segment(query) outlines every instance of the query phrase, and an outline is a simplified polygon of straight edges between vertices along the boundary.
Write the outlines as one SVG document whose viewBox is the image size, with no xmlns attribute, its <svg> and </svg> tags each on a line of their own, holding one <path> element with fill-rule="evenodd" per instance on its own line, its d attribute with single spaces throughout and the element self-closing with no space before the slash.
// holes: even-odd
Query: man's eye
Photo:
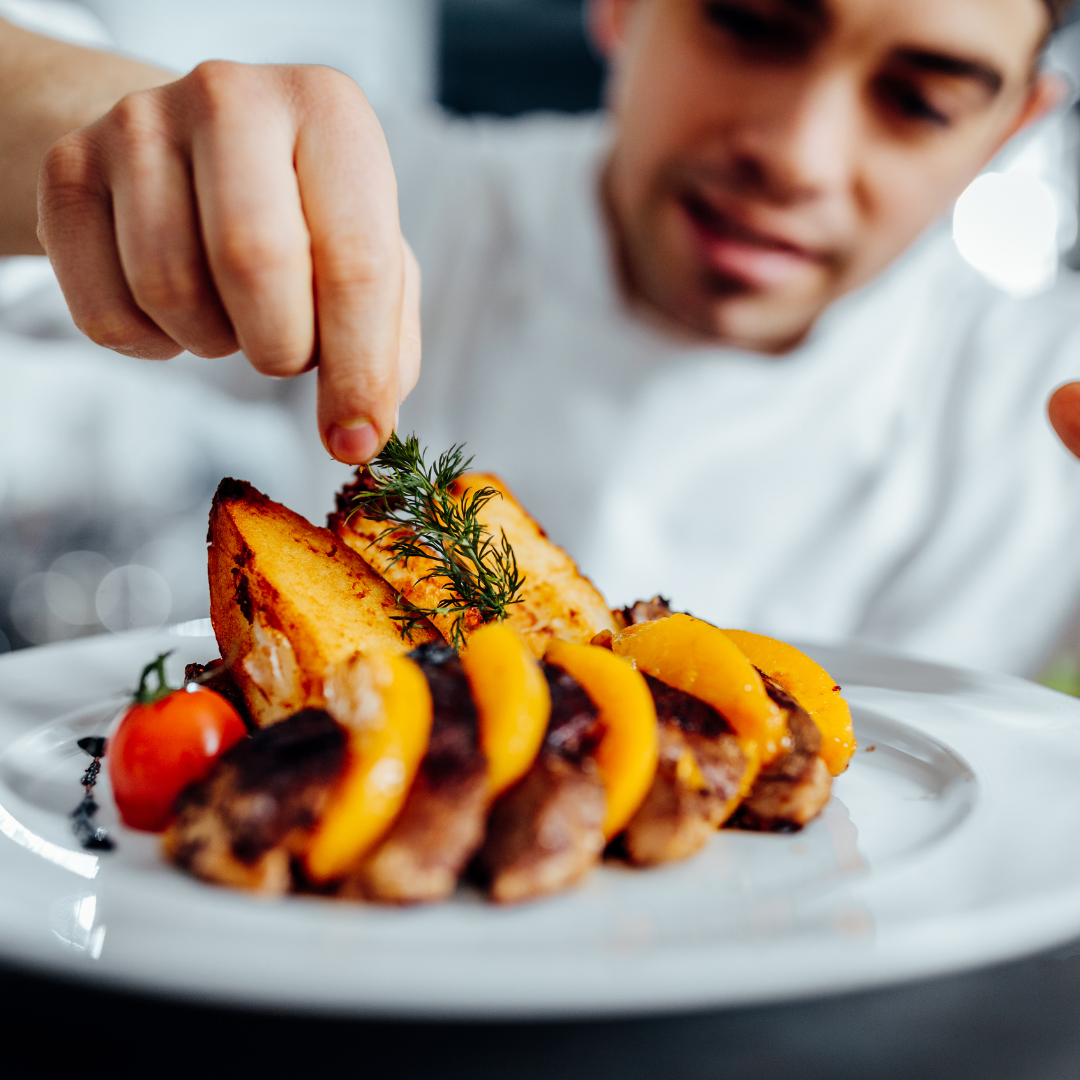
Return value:
<svg viewBox="0 0 1080 1080">
<path fill-rule="evenodd" d="M 738 4 L 716 0 L 705 5 L 706 18 L 713 25 L 726 33 L 742 46 L 757 51 L 765 51 L 789 54 L 803 49 L 807 43 L 800 27 L 786 20 L 771 18 Z"/>
<path fill-rule="evenodd" d="M 710 22 L 747 44 L 763 44 L 769 40 L 772 28 L 770 21 L 759 14 L 733 4 L 718 2 L 706 4 L 706 13 Z"/>
<path fill-rule="evenodd" d="M 878 81 L 877 89 L 879 98 L 889 107 L 904 118 L 923 122 L 942 127 L 948 127 L 951 123 L 950 117 L 933 107 L 926 99 L 917 86 L 907 80 L 891 76 L 882 76 Z"/>
</svg>

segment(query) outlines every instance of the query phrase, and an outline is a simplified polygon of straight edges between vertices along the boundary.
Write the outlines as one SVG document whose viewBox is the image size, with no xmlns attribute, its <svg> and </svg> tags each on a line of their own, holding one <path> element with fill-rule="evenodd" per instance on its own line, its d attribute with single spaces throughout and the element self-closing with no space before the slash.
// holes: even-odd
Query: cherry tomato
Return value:
<svg viewBox="0 0 1080 1080">
<path fill-rule="evenodd" d="M 123 822 L 134 828 L 150 831 L 162 831 L 171 819 L 176 798 L 188 784 L 206 777 L 217 758 L 246 734 L 244 723 L 234 706 L 218 693 L 191 682 L 179 691 L 166 683 L 163 654 L 144 669 L 137 694 L 107 745 L 107 758 L 114 797 Z M 147 684 L 151 672 L 156 673 L 158 686 L 152 691 Z"/>
</svg>

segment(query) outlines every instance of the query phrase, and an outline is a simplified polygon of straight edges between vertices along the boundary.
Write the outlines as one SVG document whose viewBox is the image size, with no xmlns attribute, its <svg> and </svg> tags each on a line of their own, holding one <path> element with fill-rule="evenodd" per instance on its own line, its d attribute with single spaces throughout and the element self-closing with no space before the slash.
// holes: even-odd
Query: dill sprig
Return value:
<svg viewBox="0 0 1080 1080">
<path fill-rule="evenodd" d="M 519 571 L 513 550 L 504 532 L 497 541 L 478 518 L 483 507 L 500 493 L 492 487 L 482 487 L 455 498 L 450 489 L 470 466 L 473 458 L 464 459 L 464 446 L 454 445 L 429 466 L 415 434 L 402 441 L 395 432 L 367 471 L 364 488 L 358 492 L 352 513 L 389 522 L 370 545 L 385 544 L 396 565 L 414 558 L 429 559 L 435 565 L 416 582 L 444 577 L 441 601 L 429 608 L 402 599 L 400 614 L 394 616 L 405 636 L 433 614 L 452 618 L 448 643 L 459 649 L 465 644 L 465 615 L 474 609 L 484 623 L 505 618 L 509 607 L 522 601 L 523 576 Z"/>
</svg>

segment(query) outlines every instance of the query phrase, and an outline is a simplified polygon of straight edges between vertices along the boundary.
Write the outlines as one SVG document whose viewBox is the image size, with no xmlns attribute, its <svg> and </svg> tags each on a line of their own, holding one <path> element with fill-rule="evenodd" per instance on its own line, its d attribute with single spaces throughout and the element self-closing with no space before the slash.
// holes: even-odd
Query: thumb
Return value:
<svg viewBox="0 0 1080 1080">
<path fill-rule="evenodd" d="M 1072 382 L 1059 387 L 1052 395 L 1048 404 L 1048 415 L 1051 423 L 1059 437 L 1065 445 L 1075 456 L 1080 457 L 1080 382 Z"/>
</svg>

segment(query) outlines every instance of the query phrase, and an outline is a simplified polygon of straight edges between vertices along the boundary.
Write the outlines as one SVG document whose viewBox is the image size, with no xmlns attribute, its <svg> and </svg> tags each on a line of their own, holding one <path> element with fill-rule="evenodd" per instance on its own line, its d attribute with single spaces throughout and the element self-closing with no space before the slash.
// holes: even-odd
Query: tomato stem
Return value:
<svg viewBox="0 0 1080 1080">
<path fill-rule="evenodd" d="M 166 659 L 170 656 L 173 649 L 158 655 L 156 659 L 145 666 L 142 672 L 138 689 L 134 696 L 134 701 L 139 704 L 149 705 L 161 700 L 177 689 L 168 683 L 164 668 Z M 154 690 L 147 685 L 151 672 L 156 676 L 157 686 Z"/>
</svg>

